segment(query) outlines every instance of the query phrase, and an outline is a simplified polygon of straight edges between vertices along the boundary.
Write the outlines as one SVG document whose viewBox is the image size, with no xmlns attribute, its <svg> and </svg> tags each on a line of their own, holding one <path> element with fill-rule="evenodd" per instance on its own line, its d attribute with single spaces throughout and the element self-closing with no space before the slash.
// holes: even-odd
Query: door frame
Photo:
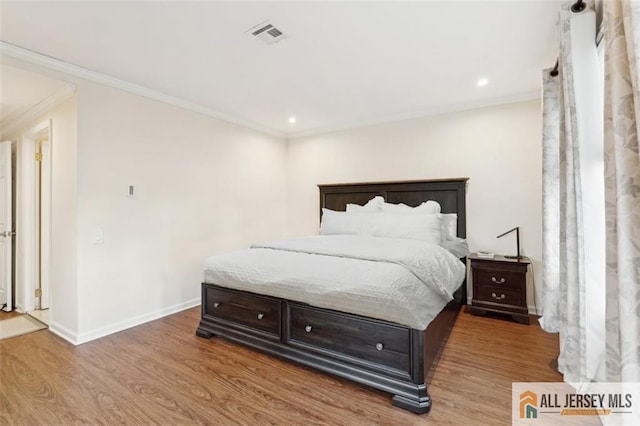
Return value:
<svg viewBox="0 0 640 426">
<path fill-rule="evenodd" d="M 0 166 L 4 175 L 3 191 L 8 185 L 8 193 L 3 192 L 3 198 L 8 199 L 7 204 L 2 206 L 3 214 L 7 216 L 4 225 L 0 230 L 5 232 L 3 243 L 4 249 L 9 252 L 4 254 L 0 260 L 4 264 L 4 268 L 2 272 L 4 283 L 5 301 L 2 310 L 12 312 L 14 305 L 14 273 L 15 257 L 14 248 L 15 239 L 13 236 L 15 215 L 14 214 L 14 152 L 15 146 L 12 140 L 3 141 L 0 139 L 2 147 L 3 155 L 6 154 L 6 147 L 8 147 L 8 158 L 4 158 Z M 9 165 L 4 167 L 7 160 Z M 7 237 L 6 233 L 10 234 Z"/>
<path fill-rule="evenodd" d="M 49 142 L 49 154 L 52 140 L 52 120 L 48 119 L 41 122 L 21 135 L 18 141 L 17 150 L 17 163 L 18 168 L 17 179 L 16 244 L 16 282 L 15 293 L 16 308 L 21 311 L 26 312 L 39 308 L 39 302 L 34 293 L 40 284 L 48 286 L 50 271 L 49 261 L 51 252 L 50 245 L 51 215 L 50 192 L 46 198 L 48 202 L 40 204 L 40 219 L 38 215 L 38 170 L 36 158 L 38 139 L 43 132 L 48 132 L 47 138 Z M 44 187 L 51 188 L 51 155 L 47 155 L 48 166 L 41 168 L 48 171 L 42 175 L 42 181 L 48 180 Z M 46 291 L 48 297 L 49 290 L 47 286 Z"/>
</svg>

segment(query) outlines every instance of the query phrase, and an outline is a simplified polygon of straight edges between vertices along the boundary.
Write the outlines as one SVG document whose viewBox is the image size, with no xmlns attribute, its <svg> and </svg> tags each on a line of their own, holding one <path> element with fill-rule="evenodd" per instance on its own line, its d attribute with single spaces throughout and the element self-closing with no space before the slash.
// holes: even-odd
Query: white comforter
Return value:
<svg viewBox="0 0 640 426">
<path fill-rule="evenodd" d="M 377 318 L 424 330 L 430 322 L 452 298 L 452 294 L 464 280 L 465 266 L 456 257 L 440 246 L 416 240 L 343 235 L 332 235 L 283 240 L 256 245 L 249 249 L 209 257 L 205 263 L 205 282 L 227 287 L 303 302 L 315 306 Z"/>
</svg>

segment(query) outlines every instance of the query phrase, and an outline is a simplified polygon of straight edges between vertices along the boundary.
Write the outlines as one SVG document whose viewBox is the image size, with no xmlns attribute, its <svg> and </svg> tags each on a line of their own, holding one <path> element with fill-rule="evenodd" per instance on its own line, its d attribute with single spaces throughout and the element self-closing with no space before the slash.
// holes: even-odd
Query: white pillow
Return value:
<svg viewBox="0 0 640 426">
<path fill-rule="evenodd" d="M 346 212 L 375 212 L 380 211 L 380 207 L 384 202 L 384 198 L 381 196 L 376 196 L 370 200 L 363 206 L 356 204 L 346 204 Z"/>
<path fill-rule="evenodd" d="M 397 204 L 388 203 L 384 202 L 386 203 L 381 204 L 380 209 L 382 212 L 393 213 L 413 213 L 413 208 L 405 204 L 401 203 Z"/>
<path fill-rule="evenodd" d="M 457 214 L 442 214 L 442 224 L 441 228 L 442 232 L 442 241 L 453 241 L 457 239 Z"/>
<path fill-rule="evenodd" d="M 412 239 L 425 241 L 434 244 L 440 244 L 441 240 L 441 225 L 442 219 L 440 214 L 414 214 L 408 215 L 404 214 L 386 213 L 382 212 L 371 216 L 375 217 L 375 225 L 372 236 L 382 237 Z"/>
<path fill-rule="evenodd" d="M 369 213 L 345 212 L 332 210 L 323 208 L 320 230 L 320 235 L 372 235 L 372 225 L 370 218 L 372 216 L 376 216 Z"/>
<path fill-rule="evenodd" d="M 440 214 L 441 212 L 441 207 L 439 203 L 435 201 L 431 200 L 429 200 L 425 202 L 414 208 L 414 211 L 427 214 Z"/>
<path fill-rule="evenodd" d="M 320 235 L 360 235 L 393 238 L 415 239 L 437 244 L 441 242 L 441 231 L 442 215 L 436 214 L 413 214 L 375 213 L 341 212 L 323 208 L 323 212 L 320 230 Z"/>
<path fill-rule="evenodd" d="M 429 200 L 424 202 L 418 206 L 414 208 L 402 203 L 396 204 L 386 203 L 382 203 L 380 207 L 383 212 L 396 213 L 405 213 L 412 214 L 416 213 L 423 214 L 438 214 L 441 212 L 441 208 L 440 204 L 433 200 Z"/>
</svg>

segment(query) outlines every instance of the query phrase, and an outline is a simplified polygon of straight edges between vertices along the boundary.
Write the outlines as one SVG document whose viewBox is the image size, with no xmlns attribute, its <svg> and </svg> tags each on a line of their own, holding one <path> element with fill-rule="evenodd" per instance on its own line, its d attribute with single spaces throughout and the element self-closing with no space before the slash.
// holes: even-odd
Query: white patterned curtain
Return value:
<svg viewBox="0 0 640 426">
<path fill-rule="evenodd" d="M 606 373 L 608 381 L 640 382 L 640 152 L 638 140 L 640 117 L 640 2 L 628 0 L 608 0 L 603 3 L 605 36 L 605 102 L 604 127 L 606 242 Z"/>
<path fill-rule="evenodd" d="M 560 334 L 560 353 L 557 366 L 567 382 L 585 382 L 594 378 L 604 356 L 604 293 L 602 283 L 604 276 L 604 224 L 599 234 L 595 223 L 604 221 L 602 155 L 602 98 L 588 94 L 594 90 L 593 82 L 601 80 L 595 43 L 595 14 L 592 5 L 581 13 L 570 12 L 572 1 L 563 3 L 559 21 L 559 64 L 557 77 L 551 76 L 549 70 L 544 71 L 543 82 L 543 315 L 540 321 L 544 330 Z M 594 150 L 600 152 L 600 170 L 592 154 Z"/>
<path fill-rule="evenodd" d="M 563 300 L 567 289 L 560 287 L 560 203 L 559 197 L 560 187 L 560 167 L 559 163 L 560 129 L 560 99 L 559 72 L 553 76 L 552 69 L 545 69 L 543 73 L 543 97 L 542 101 L 543 113 L 543 257 L 543 281 L 544 285 L 543 298 L 544 315 L 540 320 L 542 327 L 549 332 L 559 332 L 566 319 Z"/>
</svg>

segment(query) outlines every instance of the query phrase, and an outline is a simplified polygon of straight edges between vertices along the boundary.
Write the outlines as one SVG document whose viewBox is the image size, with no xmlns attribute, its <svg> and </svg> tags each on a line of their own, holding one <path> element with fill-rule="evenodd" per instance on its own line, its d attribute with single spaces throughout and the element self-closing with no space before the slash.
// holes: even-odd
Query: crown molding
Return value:
<svg viewBox="0 0 640 426">
<path fill-rule="evenodd" d="M 66 75 L 119 89 L 124 91 L 171 105 L 263 133 L 272 136 L 285 139 L 289 141 L 333 132 L 351 130 L 359 128 L 449 113 L 527 101 L 541 98 L 539 91 L 529 92 L 508 96 L 469 102 L 445 105 L 403 113 L 371 118 L 297 132 L 284 132 L 215 110 L 203 106 L 180 98 L 78 66 L 4 41 L 0 41 L 0 52 L 3 57 L 8 57 Z M 10 134 L 5 129 L 2 134 Z"/>
<path fill-rule="evenodd" d="M 0 139 L 12 137 L 32 123 L 62 103 L 74 96 L 75 92 L 75 87 L 68 85 L 58 90 L 51 95 L 35 105 L 7 118 L 3 120 L 0 126 Z"/>
<path fill-rule="evenodd" d="M 425 117 L 463 111 L 528 101 L 542 98 L 539 91 L 527 92 L 510 96 L 487 99 L 476 101 L 439 106 L 405 113 L 368 119 L 345 123 L 339 125 L 313 129 L 308 131 L 287 133 L 287 141 L 303 138 L 321 135 L 339 131 L 343 131 L 407 120 L 423 118 Z"/>
<path fill-rule="evenodd" d="M 284 138 L 285 134 L 268 127 L 205 107 L 201 105 L 145 87 L 78 66 L 7 42 L 0 41 L 0 53 L 4 56 L 35 65 L 71 76 L 118 89 L 147 98 L 161 102 L 227 122 L 280 138 Z"/>
</svg>

